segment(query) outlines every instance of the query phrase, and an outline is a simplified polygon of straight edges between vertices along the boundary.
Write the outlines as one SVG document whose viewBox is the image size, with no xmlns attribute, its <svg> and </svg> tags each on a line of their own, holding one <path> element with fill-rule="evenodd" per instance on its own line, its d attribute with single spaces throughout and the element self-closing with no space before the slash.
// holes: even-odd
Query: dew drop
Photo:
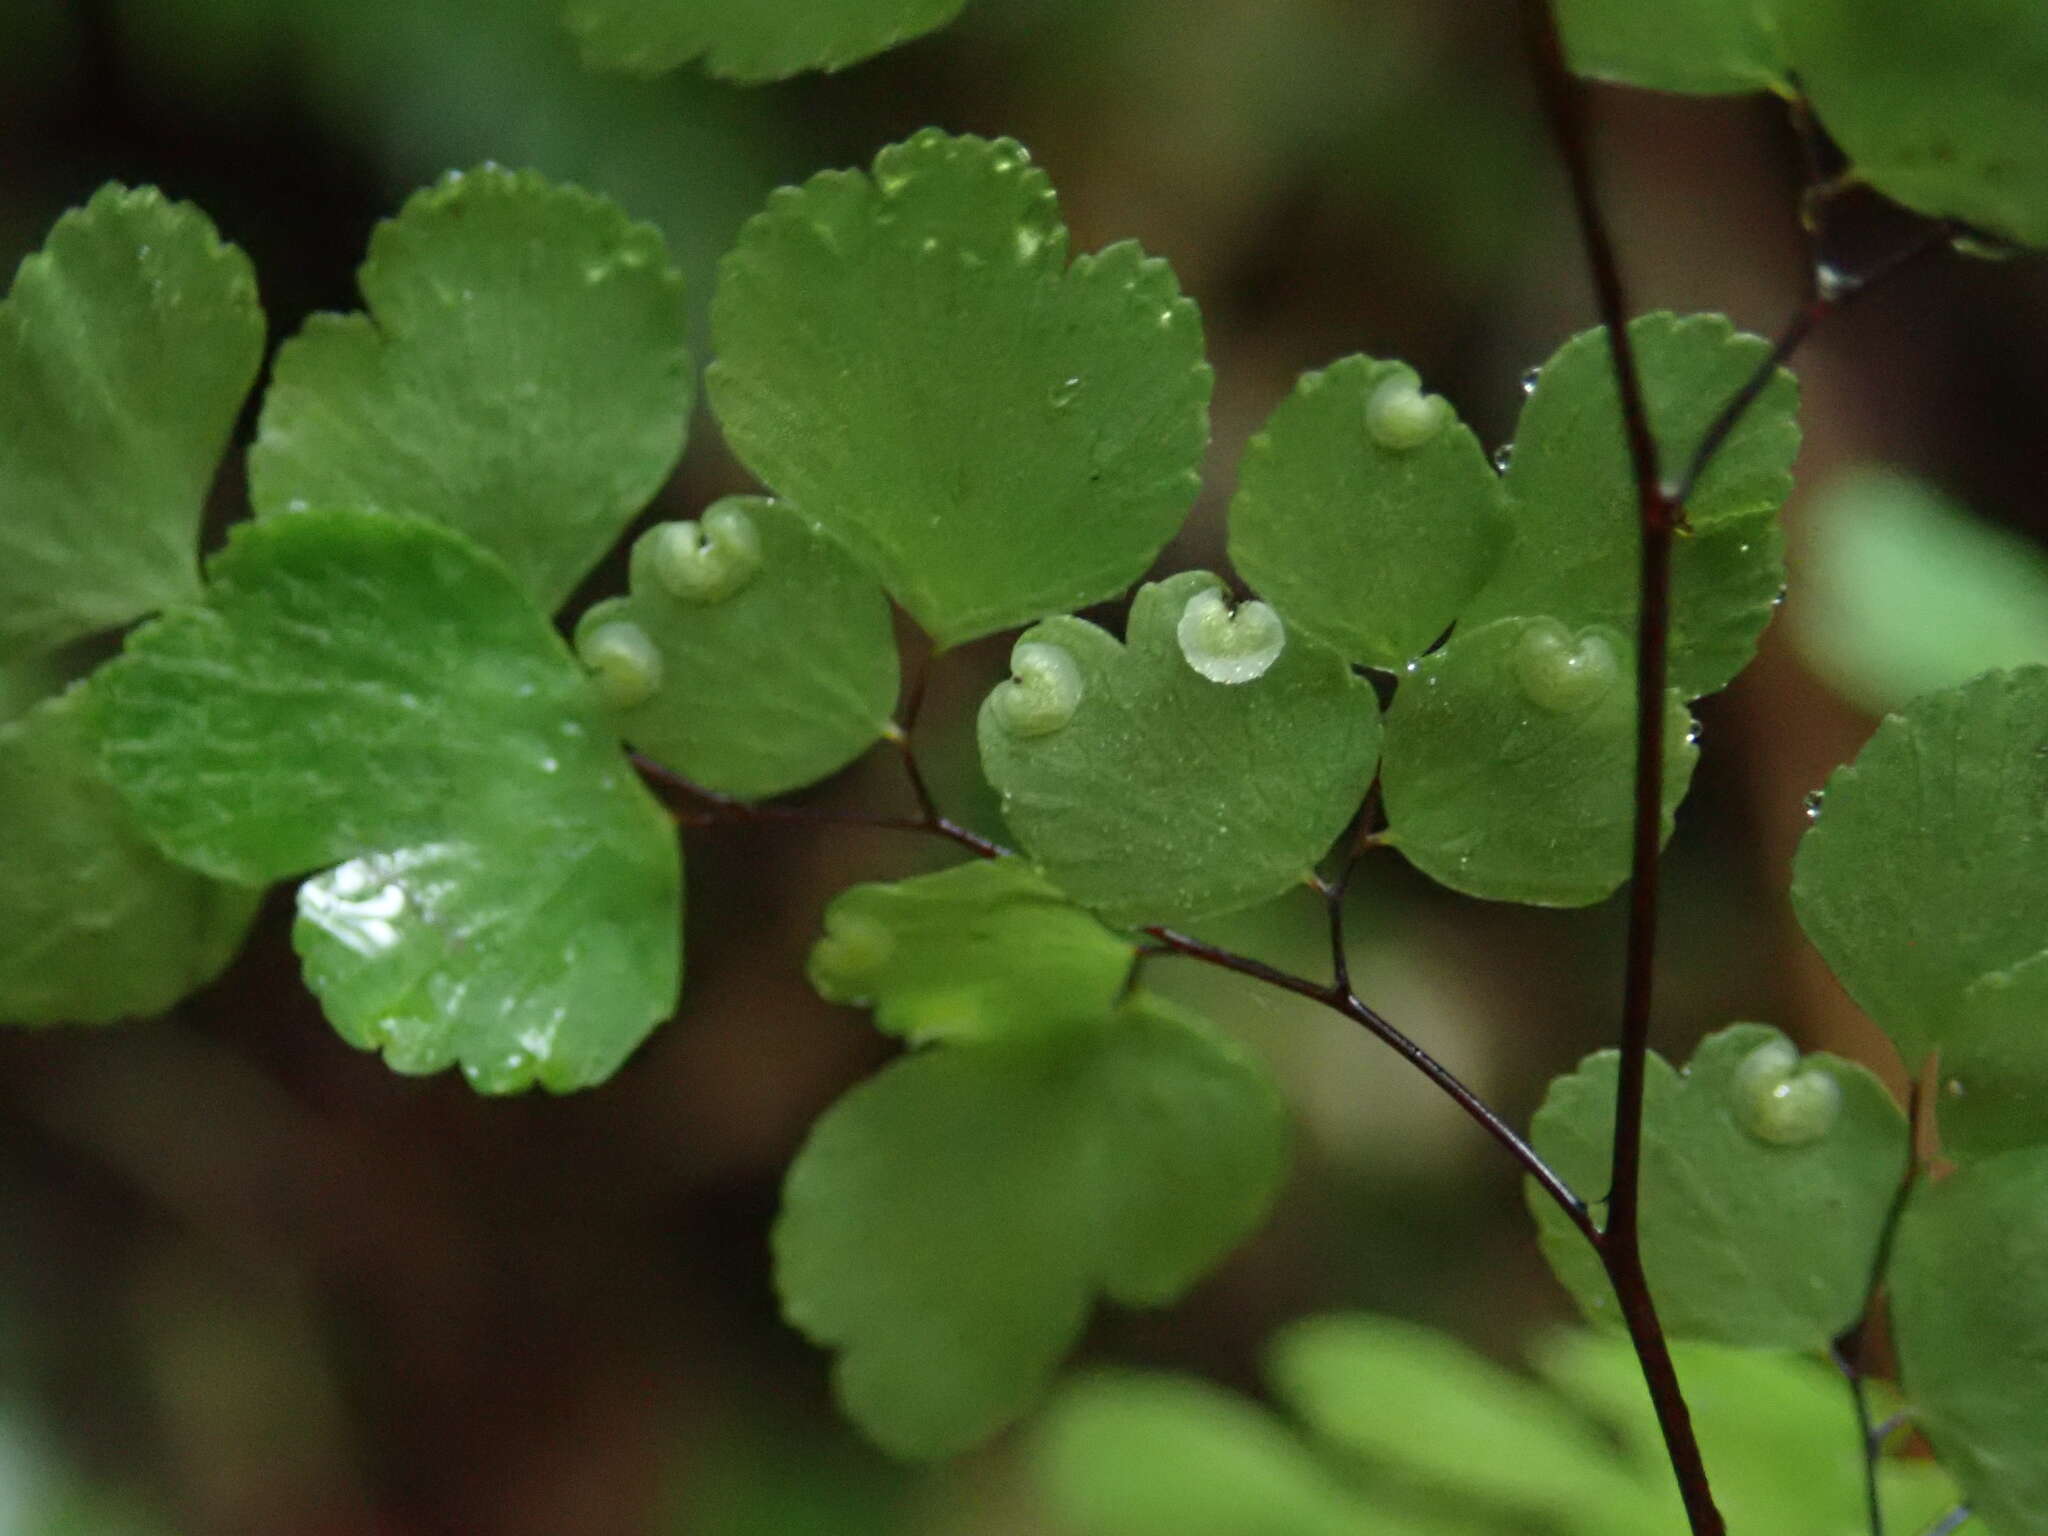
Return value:
<svg viewBox="0 0 2048 1536">
<path fill-rule="evenodd" d="M 989 698 L 989 706 L 998 722 L 1013 735 L 1031 737 L 1049 734 L 1066 726 L 1074 718 L 1084 693 L 1084 679 L 1072 655 L 1060 646 L 1044 642 L 1021 641 L 1014 647 L 1011 658 L 1012 679 L 998 685 Z"/>
<path fill-rule="evenodd" d="M 1065 409 L 1073 404 L 1083 389 L 1083 379 L 1075 375 L 1054 385 L 1049 393 L 1049 401 L 1054 409 Z"/>
<path fill-rule="evenodd" d="M 1375 388 L 1366 405 L 1366 426 L 1374 442 L 1384 449 L 1397 452 L 1411 451 L 1431 441 L 1441 432 L 1449 416 L 1448 404 L 1439 396 L 1424 394 L 1413 375 L 1404 371 L 1388 377 Z"/>
<path fill-rule="evenodd" d="M 1520 385 L 1522 392 L 1525 396 L 1532 395 L 1538 387 L 1542 371 L 1541 365 L 1527 369 L 1521 376 Z"/>
<path fill-rule="evenodd" d="M 600 624 L 577 640 L 579 658 L 590 672 L 596 692 L 606 705 L 619 709 L 631 709 L 647 701 L 660 689 L 664 665 L 659 651 L 641 626 L 626 620 L 614 620 Z"/>
<path fill-rule="evenodd" d="M 1196 593 L 1188 601 L 1177 624 L 1176 637 L 1184 659 L 1193 670 L 1213 683 L 1233 685 L 1254 681 L 1266 673 L 1284 650 L 1286 637 L 1283 623 L 1271 606 L 1256 600 L 1244 602 L 1233 614 L 1221 591 L 1212 587 Z"/>
<path fill-rule="evenodd" d="M 687 602 L 710 604 L 725 600 L 744 588 L 761 568 L 763 555 L 758 528 L 742 506 L 730 500 L 713 504 L 699 522 L 681 521 L 662 524 L 648 536 L 652 541 L 651 565 L 657 580 L 672 596 Z"/>
<path fill-rule="evenodd" d="M 1504 475 L 1508 473 L 1512 465 L 1515 451 L 1513 442 L 1498 447 L 1492 456 L 1492 464 L 1497 473 Z"/>
<path fill-rule="evenodd" d="M 1782 606 L 1786 601 L 1788 589 L 1785 585 L 1781 584 L 1771 599 L 1771 605 L 1774 609 Z"/>
<path fill-rule="evenodd" d="M 1512 664 L 1517 680 L 1529 701 L 1552 713 L 1572 713 L 1584 709 L 1605 695 L 1620 679 L 1620 665 L 1614 644 L 1603 632 L 1591 629 L 1574 639 L 1569 630 L 1557 620 L 1532 620 L 1516 644 Z"/>
<path fill-rule="evenodd" d="M 1827 1134 L 1839 1116 L 1842 1096 L 1839 1081 L 1818 1065 L 1801 1068 L 1799 1052 L 1790 1042 L 1780 1038 L 1759 1045 L 1735 1067 L 1731 1080 L 1736 1116 L 1746 1131 L 1759 1140 L 1778 1146 L 1793 1147 L 1809 1145 Z"/>
<path fill-rule="evenodd" d="M 1820 819 L 1824 806 L 1826 792 L 1823 788 L 1807 792 L 1803 800 L 1805 818 L 1810 823 L 1816 822 Z"/>
</svg>

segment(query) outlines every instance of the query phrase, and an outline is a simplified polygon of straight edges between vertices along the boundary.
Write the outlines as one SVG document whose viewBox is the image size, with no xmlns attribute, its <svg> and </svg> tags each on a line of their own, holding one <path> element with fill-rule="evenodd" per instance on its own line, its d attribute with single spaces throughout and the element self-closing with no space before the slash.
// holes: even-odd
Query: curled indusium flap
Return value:
<svg viewBox="0 0 2048 1536">
<path fill-rule="evenodd" d="M 707 510 L 700 522 L 678 521 L 664 524 L 654 533 L 652 568 L 661 585 L 678 599 L 702 603 L 720 602 L 743 588 L 761 568 L 763 554 L 760 533 L 743 506 L 734 501 L 721 501 Z"/>
<path fill-rule="evenodd" d="M 1759 1139 L 1780 1146 L 1805 1146 L 1820 1139 L 1833 1127 L 1841 1111 L 1842 1091 L 1834 1075 L 1817 1066 L 1801 1068 L 1799 1051 L 1782 1037 L 1759 1045 L 1738 1064 L 1730 1080 L 1737 1115 L 1745 1130 Z"/>
<path fill-rule="evenodd" d="M 1189 666 L 1210 681 L 1227 685 L 1252 681 L 1265 674 L 1285 648 L 1285 627 L 1276 612 L 1262 601 L 1246 601 L 1233 614 L 1221 592 L 1209 587 L 1190 596 L 1175 630 L 1179 646 Z"/>
<path fill-rule="evenodd" d="M 1574 713 L 1605 696 L 1620 678 L 1621 671 L 1615 645 L 1603 631 L 1589 629 L 1575 638 L 1563 624 L 1551 619 L 1533 622 L 1517 641 L 1513 661 L 1516 678 L 1529 700 L 1551 713 Z"/>
<path fill-rule="evenodd" d="M 1383 381 L 1368 399 L 1366 407 L 1366 428 L 1376 443 L 1384 449 L 1403 451 L 1418 448 L 1437 437 L 1452 416 L 1448 404 L 1441 396 L 1425 394 L 1412 374 L 1398 374 Z"/>
<path fill-rule="evenodd" d="M 663 678 L 663 658 L 650 637 L 639 625 L 625 620 L 615 620 L 601 624 L 579 639 L 577 653 L 591 675 L 595 691 L 609 707 L 628 710 L 647 701 L 659 691 Z"/>
<path fill-rule="evenodd" d="M 1004 728 L 1018 736 L 1040 736 L 1061 729 L 1072 720 L 1082 699 L 1084 686 L 1080 671 L 1070 652 L 1050 643 L 1025 641 L 1014 647 L 1011 659 L 1012 679 L 997 686 L 991 697 L 991 706 Z"/>
</svg>

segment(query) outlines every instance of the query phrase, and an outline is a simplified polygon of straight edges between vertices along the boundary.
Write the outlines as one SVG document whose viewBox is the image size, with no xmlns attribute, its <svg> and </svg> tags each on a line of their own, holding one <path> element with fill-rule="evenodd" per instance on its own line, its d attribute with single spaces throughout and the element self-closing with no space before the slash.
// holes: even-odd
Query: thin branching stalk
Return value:
<svg viewBox="0 0 2048 1536">
<path fill-rule="evenodd" d="M 1657 937 L 1663 777 L 1663 725 L 1670 623 L 1671 551 L 1682 505 L 1668 496 L 1658 468 L 1655 440 L 1629 333 L 1627 296 L 1594 184 L 1583 96 L 1566 66 L 1548 0 L 1523 0 L 1539 87 L 1551 131 L 1567 173 L 1575 214 L 1615 372 L 1624 430 L 1637 497 L 1640 546 L 1633 843 L 1627 948 L 1607 1222 L 1593 1242 L 1613 1289 L 1649 1390 L 1693 1536 L 1725 1536 L 1688 1410 L 1644 1271 L 1639 1226 L 1643 1113 Z"/>
</svg>

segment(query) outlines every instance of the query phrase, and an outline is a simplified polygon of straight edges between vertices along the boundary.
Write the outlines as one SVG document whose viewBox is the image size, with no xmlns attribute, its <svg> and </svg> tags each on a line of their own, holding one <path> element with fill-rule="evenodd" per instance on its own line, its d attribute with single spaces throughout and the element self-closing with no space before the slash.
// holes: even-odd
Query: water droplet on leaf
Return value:
<svg viewBox="0 0 2048 1536">
<path fill-rule="evenodd" d="M 1562 623 L 1549 619 L 1531 622 L 1517 643 L 1512 663 L 1518 682 L 1530 701 L 1552 713 L 1572 713 L 1591 705 L 1613 688 L 1621 675 L 1615 644 L 1599 630 L 1588 630 L 1575 639 Z"/>
<path fill-rule="evenodd" d="M 1078 376 L 1068 378 L 1054 385 L 1049 393 L 1050 404 L 1056 409 L 1064 409 L 1072 405 L 1083 389 L 1083 380 Z"/>
<path fill-rule="evenodd" d="M 662 656 L 644 629 L 628 620 L 616 620 L 600 624 L 578 640 L 578 655 L 591 674 L 595 690 L 606 705 L 618 709 L 630 709 L 649 700 L 660 688 L 663 671 Z"/>
<path fill-rule="evenodd" d="M 1820 818 L 1823 810 L 1826 793 L 1824 789 L 1816 789 L 1805 795 L 1803 802 L 1805 817 L 1810 822 L 1817 822 Z"/>
<path fill-rule="evenodd" d="M 1061 647 L 1046 642 L 1020 641 L 1013 650 L 1011 660 L 1012 679 L 996 686 L 989 703 L 998 721 L 1013 735 L 1030 737 L 1048 734 L 1067 726 L 1077 711 L 1085 690 L 1080 668 L 1070 653 Z"/>
<path fill-rule="evenodd" d="M 1403 373 L 1386 378 L 1374 391 L 1366 404 L 1366 424 L 1371 437 L 1381 448 L 1397 452 L 1409 451 L 1428 443 L 1440 433 L 1449 416 L 1449 405 L 1439 396 L 1424 394 L 1412 374 Z"/>
<path fill-rule="evenodd" d="M 1539 365 L 1529 369 L 1523 373 L 1520 379 L 1520 386 L 1524 396 L 1533 394 L 1539 385 L 1542 369 Z"/>
<path fill-rule="evenodd" d="M 1195 594 L 1186 604 L 1175 633 L 1184 658 L 1192 669 L 1212 682 L 1230 685 L 1246 683 L 1265 675 L 1283 651 L 1286 638 L 1283 622 L 1268 604 L 1255 600 L 1245 602 L 1233 613 L 1220 590 L 1209 588 Z"/>
<path fill-rule="evenodd" d="M 699 522 L 681 521 L 664 524 L 653 532 L 653 569 L 660 584 L 679 600 L 713 604 L 728 598 L 746 586 L 759 569 L 763 558 L 758 530 L 747 512 L 733 501 L 714 503 Z"/>
<path fill-rule="evenodd" d="M 1496 449 L 1491 460 L 1493 466 L 1497 473 L 1504 475 L 1508 473 L 1512 466 L 1515 449 L 1513 443 L 1507 443 Z"/>
</svg>

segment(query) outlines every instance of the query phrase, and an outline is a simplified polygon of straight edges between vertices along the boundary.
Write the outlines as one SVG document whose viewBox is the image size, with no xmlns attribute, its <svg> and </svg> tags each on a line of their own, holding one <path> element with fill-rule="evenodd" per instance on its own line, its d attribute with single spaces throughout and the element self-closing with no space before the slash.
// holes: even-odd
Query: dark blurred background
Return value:
<svg viewBox="0 0 2048 1536">
<path fill-rule="evenodd" d="M 688 997 L 611 1085 L 567 1099 L 480 1100 L 455 1076 L 407 1081 L 339 1042 L 297 979 L 282 891 L 232 972 L 161 1022 L 0 1036 L 0 1532 L 607 1536 L 1050 1531 L 1006 1446 L 925 1474 L 888 1467 L 835 1425 L 823 1360 L 777 1322 L 764 1249 L 780 1174 L 813 1116 L 887 1053 L 862 1018 L 812 997 L 800 968 L 824 901 L 845 883 L 932 868 L 939 855 L 877 834 L 736 828 L 691 835 Z M 1216 565 L 1238 450 L 1300 372 L 1355 350 L 1408 359 L 1494 445 L 1510 437 L 1522 373 L 1593 316 L 1507 0 L 975 0 L 955 27 L 843 74 L 764 88 L 593 77 L 537 0 L 0 0 L 0 251 L 8 268 L 104 179 L 155 184 L 200 204 L 256 260 L 275 344 L 315 309 L 356 307 L 353 273 L 373 222 L 443 170 L 489 158 L 589 184 L 662 227 L 689 274 L 700 323 L 714 260 L 772 185 L 870 157 L 921 124 L 1021 138 L 1053 175 L 1080 250 L 1131 236 L 1171 262 L 1203 311 L 1218 384 L 1208 486 L 1171 563 Z M 1659 1043 L 1676 1056 L 1723 1022 L 1760 1019 L 1898 1074 L 1887 1050 L 1798 937 L 1783 893 L 1805 795 L 1866 736 L 1884 689 L 1806 665 L 1798 639 L 1813 499 L 1871 463 L 1922 476 L 1946 517 L 2048 531 L 2048 277 L 2038 265 L 1944 257 L 1921 263 L 1837 319 L 1801 358 L 1806 417 L 1791 599 L 1750 673 L 1702 708 L 1706 752 L 1670 856 Z M 1465 1121 L 1365 1037 L 1313 1009 L 1168 962 L 1155 976 L 1246 1035 L 1276 1063 L 1299 1116 L 1298 1173 L 1270 1227 L 1174 1312 L 1101 1317 L 1086 1352 L 1250 1384 L 1260 1340 L 1312 1309 L 1365 1305 L 1447 1325 L 1499 1353 L 1567 1308 L 1537 1259 L 1510 1167 Z M 1548 1078 L 1606 1040 L 1617 1016 L 1620 911 L 1536 912 L 1451 898 L 1384 853 L 1361 874 L 1352 918 L 1360 989 L 1523 1122 Z M 1718 309 L 1770 332 L 1804 292 L 1799 155 L 1780 104 L 1599 93 L 1599 150 L 1636 308 Z M 967 725 L 1005 650 L 985 644 L 945 659 L 922 728 L 942 799 L 982 816 Z M 654 516 L 686 516 L 744 481 L 705 417 Z M 1291 901 L 1226 925 L 1234 942 L 1303 969 L 1318 965 L 1315 912 Z M 879 759 L 816 792 L 824 802 L 895 804 L 902 787 Z M 243 506 L 238 450 L 218 486 L 215 530 Z M 623 585 L 615 565 L 571 608 Z"/>
</svg>

